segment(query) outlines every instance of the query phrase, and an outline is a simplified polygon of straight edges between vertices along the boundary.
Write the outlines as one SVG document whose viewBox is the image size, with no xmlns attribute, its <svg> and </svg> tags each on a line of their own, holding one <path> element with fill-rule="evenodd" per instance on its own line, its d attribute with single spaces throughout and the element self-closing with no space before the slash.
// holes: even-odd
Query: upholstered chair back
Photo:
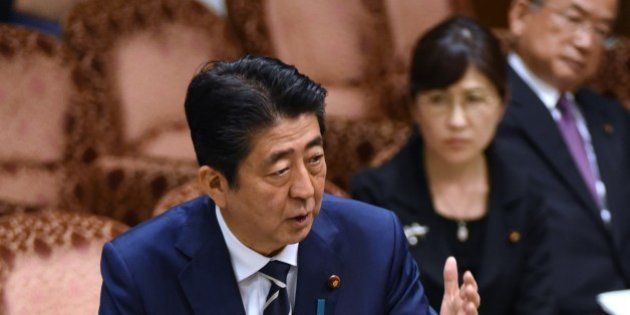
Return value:
<svg viewBox="0 0 630 315">
<path fill-rule="evenodd" d="M 91 160 L 87 179 L 76 187 L 77 192 L 94 192 L 84 207 L 133 225 L 149 217 L 156 201 L 170 188 L 184 183 L 195 173 L 196 163 L 190 135 L 185 122 L 184 103 L 187 87 L 195 73 L 209 60 L 232 59 L 240 56 L 240 49 L 226 22 L 197 1 L 189 0 L 88 0 L 75 7 L 64 23 L 64 35 L 72 54 L 80 61 L 75 74 L 83 102 L 92 114 L 100 118 L 92 127 L 99 140 Z"/>
<path fill-rule="evenodd" d="M 0 218 L 0 313 L 8 315 L 15 314 L 97 314 L 101 282 L 100 269 L 100 259 L 103 244 L 125 230 L 126 226 L 112 220 L 92 215 L 55 211 L 45 211 L 34 213 L 16 213 Z"/>
<path fill-rule="evenodd" d="M 37 32 L 9 25 L 0 25 L 0 144 L 0 200 L 25 207 L 41 207 L 56 206 L 60 201 L 60 189 L 63 183 L 66 163 L 72 156 L 73 130 L 79 123 L 80 107 L 73 102 L 74 92 L 70 67 L 70 60 L 63 45 L 52 38 Z"/>
<path fill-rule="evenodd" d="M 626 37 L 619 37 L 612 45 L 607 48 L 603 58 L 603 62 L 597 74 L 593 79 L 591 83 L 594 87 L 606 95 L 615 98 L 621 102 L 626 109 L 630 110 L 630 38 Z"/>
<path fill-rule="evenodd" d="M 225 22 L 200 3 L 190 0 L 90 0 L 79 5 L 72 11 L 65 24 L 65 34 L 69 47 L 82 63 L 77 70 L 85 82 L 82 86 L 91 92 L 95 104 L 94 109 L 102 112 L 102 125 L 98 126 L 103 134 L 103 139 L 109 141 L 106 154 L 130 154 L 170 159 L 195 160 L 191 141 L 186 129 L 183 106 L 187 86 L 194 74 L 209 60 L 232 58 L 238 56 L 237 44 L 231 38 Z"/>
<path fill-rule="evenodd" d="M 419 38 L 429 29 L 455 14 L 472 15 L 472 6 L 469 0 L 444 0 L 440 1 L 428 0 L 384 0 L 384 5 L 387 18 L 387 25 L 393 48 L 392 55 L 387 65 L 389 76 L 388 100 L 387 113 L 395 119 L 406 120 L 406 107 L 400 105 L 410 101 L 407 97 L 409 75 L 412 53 Z"/>
<path fill-rule="evenodd" d="M 342 119 L 328 118 L 327 123 L 327 129 L 325 137 L 327 172 L 327 180 L 344 190 L 348 189 L 349 180 L 353 174 L 362 169 L 377 166 L 387 160 L 401 148 L 409 137 L 412 129 L 408 123 L 387 119 L 350 121 Z"/>
<path fill-rule="evenodd" d="M 380 83 L 383 79 L 384 70 L 389 48 L 381 0 L 350 0 L 340 1 L 332 0 L 310 1 L 275 0 L 228 0 L 228 14 L 246 50 L 251 53 L 274 56 L 287 63 L 295 65 L 302 73 L 321 83 L 328 89 L 327 112 L 328 116 L 340 116 L 352 119 L 378 115 L 380 96 Z"/>
</svg>

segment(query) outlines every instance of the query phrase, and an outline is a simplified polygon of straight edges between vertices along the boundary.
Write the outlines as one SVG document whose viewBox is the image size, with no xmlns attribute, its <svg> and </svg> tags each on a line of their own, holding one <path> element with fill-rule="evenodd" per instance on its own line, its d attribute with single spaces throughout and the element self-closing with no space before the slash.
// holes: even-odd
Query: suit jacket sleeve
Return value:
<svg viewBox="0 0 630 315">
<path fill-rule="evenodd" d="M 434 310 L 430 307 L 420 280 L 420 271 L 415 261 L 408 250 L 407 243 L 400 223 L 394 213 L 390 213 L 395 228 L 394 247 L 394 251 L 389 278 L 388 303 L 388 314 L 392 315 L 415 314 L 436 314 Z"/>
<path fill-rule="evenodd" d="M 529 218 L 528 229 L 525 236 L 525 255 L 526 259 L 523 266 L 523 277 L 519 283 L 519 289 L 520 293 L 516 302 L 516 314 L 555 314 L 554 306 L 552 296 L 550 278 L 550 255 L 547 238 L 547 217 L 549 216 L 543 199 L 532 194 L 530 206 L 532 210 Z"/>
<path fill-rule="evenodd" d="M 109 242 L 105 244 L 101 261 L 101 270 L 103 281 L 101 291 L 99 314 L 103 315 L 108 314 L 145 314 L 143 308 L 131 275 L 126 264 L 117 251 L 113 243 Z"/>
</svg>

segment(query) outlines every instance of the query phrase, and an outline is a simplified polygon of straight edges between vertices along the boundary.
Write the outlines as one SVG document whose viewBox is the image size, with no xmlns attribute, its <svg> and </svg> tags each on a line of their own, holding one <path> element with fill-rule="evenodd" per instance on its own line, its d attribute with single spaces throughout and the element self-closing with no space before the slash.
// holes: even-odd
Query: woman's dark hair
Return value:
<svg viewBox="0 0 630 315">
<path fill-rule="evenodd" d="M 461 79 L 470 65 L 474 66 L 491 81 L 499 93 L 501 97 L 505 97 L 506 91 L 506 81 L 507 63 L 497 38 L 488 30 L 469 18 L 463 17 L 454 17 L 443 22 L 428 31 L 424 36 L 420 38 L 413 52 L 410 74 L 410 96 L 415 99 L 418 93 L 428 90 L 445 88 Z"/>
<path fill-rule="evenodd" d="M 188 88 L 185 104 L 185 111 L 198 163 L 212 167 L 222 173 L 228 181 L 231 187 L 237 187 L 237 173 L 238 167 L 251 151 L 253 145 L 252 140 L 256 134 L 266 128 L 273 126 L 279 119 L 287 117 L 294 118 L 304 114 L 312 114 L 316 116 L 322 136 L 325 132 L 324 109 L 325 89 L 304 75 L 299 73 L 295 67 L 287 65 L 276 59 L 264 57 L 247 56 L 235 61 L 208 62 L 192 80 Z"/>
</svg>

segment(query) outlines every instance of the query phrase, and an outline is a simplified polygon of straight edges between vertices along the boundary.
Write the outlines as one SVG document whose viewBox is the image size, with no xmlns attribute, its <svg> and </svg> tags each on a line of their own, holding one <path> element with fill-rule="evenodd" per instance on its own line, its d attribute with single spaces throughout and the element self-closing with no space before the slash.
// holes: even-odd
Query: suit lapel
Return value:
<svg viewBox="0 0 630 315">
<path fill-rule="evenodd" d="M 232 266 L 228 250 L 219 227 L 212 201 L 207 196 L 204 209 L 195 209 L 189 213 L 186 229 L 175 246 L 184 254 L 191 259 L 179 274 L 179 281 L 195 314 L 237 314 L 246 315 Z"/>
<path fill-rule="evenodd" d="M 423 160 L 421 149 L 422 142 L 418 134 L 414 133 L 408 143 L 401 151 L 394 164 L 401 167 L 396 171 L 399 178 L 388 190 L 400 210 L 398 214 L 406 225 L 413 223 L 431 227 L 438 226 L 430 194 L 426 177 L 421 167 Z M 410 245 L 410 250 L 419 253 L 419 257 L 424 257 L 418 262 L 422 276 L 430 279 L 436 283 L 441 283 L 443 279 L 443 269 L 444 263 L 449 254 L 449 246 L 442 231 L 429 229 L 426 235 L 415 245 Z M 431 211 L 418 211 L 418 209 L 428 209 Z"/>
<path fill-rule="evenodd" d="M 514 70 L 510 68 L 510 85 L 513 95 L 511 99 L 511 110 L 515 112 L 514 118 L 518 120 L 521 127 L 529 139 L 539 150 L 541 154 L 563 181 L 565 185 L 569 187 L 575 196 L 588 208 L 592 210 L 591 214 L 597 217 L 597 212 L 598 208 L 577 168 L 573 159 L 569 152 L 567 147 L 555 122 L 544 105 L 530 88 L 518 75 Z"/>
<path fill-rule="evenodd" d="M 617 181 L 619 166 L 618 158 L 624 154 L 614 149 L 619 147 L 617 141 L 619 141 L 615 135 L 614 124 L 605 106 L 597 106 L 596 101 L 590 98 L 586 92 L 581 91 L 576 94 L 576 99 L 586 121 L 588 127 L 596 157 L 601 179 L 606 185 L 607 208 L 613 214 L 613 233 L 615 246 L 620 249 L 623 245 L 624 233 L 620 228 L 626 224 L 615 224 L 618 222 L 627 222 L 628 218 L 627 215 L 628 211 L 618 211 L 618 209 L 622 209 L 624 205 L 617 205 L 615 199 L 611 196 L 622 196 L 625 194 L 619 190 L 628 189 Z"/>
<path fill-rule="evenodd" d="M 510 174 L 510 169 L 504 165 L 496 153 L 492 145 L 487 152 L 490 175 L 490 193 L 489 198 L 486 231 L 483 248 L 482 259 L 483 263 L 479 275 L 478 281 L 480 290 L 484 290 L 492 284 L 504 269 L 503 265 L 506 259 L 500 259 L 509 255 L 508 239 L 509 227 L 508 217 L 511 209 L 516 206 L 519 198 L 521 198 L 521 183 L 514 179 L 521 178 L 516 174 Z"/>
<path fill-rule="evenodd" d="M 324 299 L 326 305 L 325 314 L 333 314 L 338 290 L 331 289 L 328 285 L 328 280 L 331 275 L 338 275 L 341 279 L 341 287 L 343 287 L 343 281 L 344 277 L 342 263 L 339 258 L 341 253 L 337 246 L 335 241 L 338 231 L 334 222 L 326 216 L 326 210 L 322 208 L 319 216 L 316 218 L 312 228 L 306 239 L 300 242 L 298 252 L 298 271 L 296 297 L 294 314 L 316 314 L 317 300 Z"/>
</svg>

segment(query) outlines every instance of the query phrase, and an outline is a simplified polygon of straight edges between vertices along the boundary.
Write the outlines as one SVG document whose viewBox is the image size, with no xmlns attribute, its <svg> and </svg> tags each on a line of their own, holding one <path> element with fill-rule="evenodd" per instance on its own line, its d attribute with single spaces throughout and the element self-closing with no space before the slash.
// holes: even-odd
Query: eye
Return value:
<svg viewBox="0 0 630 315">
<path fill-rule="evenodd" d="M 313 165 L 318 164 L 323 160 L 324 156 L 324 154 L 317 154 L 309 159 L 309 163 Z"/>
<path fill-rule="evenodd" d="M 598 36 L 602 38 L 607 38 L 609 37 L 611 32 L 610 27 L 603 25 L 599 25 L 594 27 L 594 30 L 597 35 Z"/>
<path fill-rule="evenodd" d="M 468 94 L 466 98 L 467 103 L 481 103 L 485 101 L 485 97 L 483 95 L 477 94 Z"/>
<path fill-rule="evenodd" d="M 290 168 L 286 167 L 282 169 L 274 172 L 271 174 L 274 176 L 281 177 L 289 173 L 289 169 Z"/>
<path fill-rule="evenodd" d="M 430 94 L 429 96 L 428 94 L 428 99 L 429 103 L 437 105 L 442 105 L 448 102 L 446 95 L 442 94 Z"/>
</svg>

